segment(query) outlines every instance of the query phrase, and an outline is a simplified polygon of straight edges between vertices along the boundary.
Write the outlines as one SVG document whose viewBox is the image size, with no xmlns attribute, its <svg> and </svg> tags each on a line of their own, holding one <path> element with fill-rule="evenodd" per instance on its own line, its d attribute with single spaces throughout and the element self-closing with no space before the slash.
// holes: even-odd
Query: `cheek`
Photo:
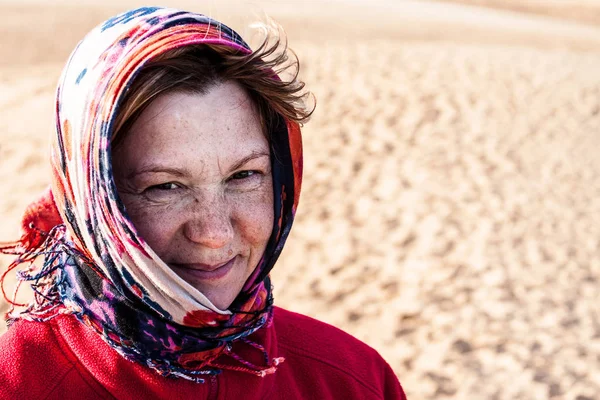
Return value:
<svg viewBox="0 0 600 400">
<path fill-rule="evenodd" d="M 236 210 L 237 218 L 241 232 L 242 237 L 254 247 L 263 251 L 267 244 L 272 232 L 274 220 L 273 201 L 272 191 L 265 191 L 251 200 L 247 199 L 243 202 L 236 204 Z"/>
<path fill-rule="evenodd" d="M 127 203 L 124 198 L 124 202 L 129 216 L 135 227 L 138 234 L 154 251 L 160 258 L 168 253 L 169 247 L 177 233 L 178 228 L 181 224 L 180 218 L 182 214 L 181 212 L 175 212 L 167 207 L 154 207 L 146 205 Z"/>
</svg>

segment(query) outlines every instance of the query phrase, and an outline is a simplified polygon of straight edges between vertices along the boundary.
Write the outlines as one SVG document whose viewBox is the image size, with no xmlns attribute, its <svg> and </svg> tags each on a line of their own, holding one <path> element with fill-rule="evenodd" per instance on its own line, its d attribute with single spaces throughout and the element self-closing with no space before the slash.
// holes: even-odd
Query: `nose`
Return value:
<svg viewBox="0 0 600 400">
<path fill-rule="evenodd" d="M 215 199 L 210 200 L 206 199 L 202 200 L 196 199 L 191 211 L 190 216 L 184 225 L 184 235 L 191 241 L 213 249 L 221 248 L 228 244 L 234 237 L 234 231 L 230 213 L 223 199 Z"/>
</svg>

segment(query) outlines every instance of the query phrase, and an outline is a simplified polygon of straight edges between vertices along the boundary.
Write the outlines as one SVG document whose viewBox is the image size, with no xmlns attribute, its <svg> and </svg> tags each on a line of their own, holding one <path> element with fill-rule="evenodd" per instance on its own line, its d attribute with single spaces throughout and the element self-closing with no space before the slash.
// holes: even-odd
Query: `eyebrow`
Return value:
<svg viewBox="0 0 600 400">
<path fill-rule="evenodd" d="M 125 178 L 130 179 L 139 175 L 147 173 L 167 173 L 177 177 L 186 177 L 189 173 L 188 169 L 184 168 L 170 167 L 161 165 L 151 164 L 140 170 L 133 172 Z M 260 151 L 252 151 L 250 154 L 244 157 L 232 165 L 230 169 L 232 171 L 237 170 L 250 161 L 262 157 L 270 157 L 270 154 Z"/>
<path fill-rule="evenodd" d="M 134 171 L 125 178 L 130 179 L 136 177 L 136 176 L 148 173 L 167 173 L 178 177 L 182 177 L 186 176 L 187 169 L 183 168 L 179 168 L 169 167 L 158 165 L 150 165 L 141 169 L 142 170 Z"/>
<path fill-rule="evenodd" d="M 243 158 L 231 166 L 230 170 L 236 170 L 240 168 L 245 164 L 254 159 L 256 159 L 262 157 L 270 157 L 270 154 L 264 152 L 258 151 L 252 151 L 249 155 Z"/>
</svg>

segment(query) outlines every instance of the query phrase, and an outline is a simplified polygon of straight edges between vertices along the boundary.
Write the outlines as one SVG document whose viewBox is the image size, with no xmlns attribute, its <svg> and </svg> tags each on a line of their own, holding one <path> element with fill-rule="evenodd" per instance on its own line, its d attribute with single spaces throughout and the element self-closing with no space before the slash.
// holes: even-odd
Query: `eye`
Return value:
<svg viewBox="0 0 600 400">
<path fill-rule="evenodd" d="M 255 176 L 260 175 L 260 171 L 250 170 L 244 170 L 246 171 L 241 171 L 234 174 L 230 179 L 236 180 L 240 180 L 249 178 Z"/>
<path fill-rule="evenodd" d="M 169 183 L 165 183 L 151 186 L 146 189 L 146 191 L 170 191 L 174 190 L 179 189 L 179 186 L 175 183 L 171 182 L 167 182 Z"/>
<path fill-rule="evenodd" d="M 233 174 L 227 179 L 228 185 L 232 190 L 237 191 L 245 192 L 259 188 L 265 181 L 265 173 L 261 171 L 257 170 L 243 170 Z"/>
<path fill-rule="evenodd" d="M 181 184 L 173 182 L 164 183 L 148 186 L 143 192 L 143 194 L 147 200 L 154 202 L 163 202 L 167 201 L 170 202 L 180 197 L 185 193 L 184 188 Z"/>
</svg>

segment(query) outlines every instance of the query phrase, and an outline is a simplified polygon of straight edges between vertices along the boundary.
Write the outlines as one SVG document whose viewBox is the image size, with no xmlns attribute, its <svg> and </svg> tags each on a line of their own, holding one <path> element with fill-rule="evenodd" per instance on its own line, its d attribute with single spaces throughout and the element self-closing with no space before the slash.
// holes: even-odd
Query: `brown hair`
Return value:
<svg viewBox="0 0 600 400">
<path fill-rule="evenodd" d="M 294 53 L 278 38 L 272 43 L 267 39 L 251 54 L 245 54 L 231 47 L 205 44 L 191 45 L 167 51 L 151 60 L 143 67 L 135 77 L 120 103 L 113 125 L 112 146 L 114 150 L 122 140 L 125 134 L 148 105 L 160 95 L 169 91 L 180 91 L 204 94 L 212 87 L 226 81 L 235 81 L 245 88 L 255 105 L 267 139 L 273 130 L 277 113 L 287 119 L 302 123 L 308 120 L 314 109 L 314 104 L 309 108 L 307 100 L 314 98 L 311 93 L 303 91 L 305 84 L 298 79 L 299 63 Z M 279 75 L 289 72 L 289 68 L 293 68 L 290 80 L 277 79 L 272 73 Z M 290 63 L 290 53 L 293 59 Z"/>
</svg>

